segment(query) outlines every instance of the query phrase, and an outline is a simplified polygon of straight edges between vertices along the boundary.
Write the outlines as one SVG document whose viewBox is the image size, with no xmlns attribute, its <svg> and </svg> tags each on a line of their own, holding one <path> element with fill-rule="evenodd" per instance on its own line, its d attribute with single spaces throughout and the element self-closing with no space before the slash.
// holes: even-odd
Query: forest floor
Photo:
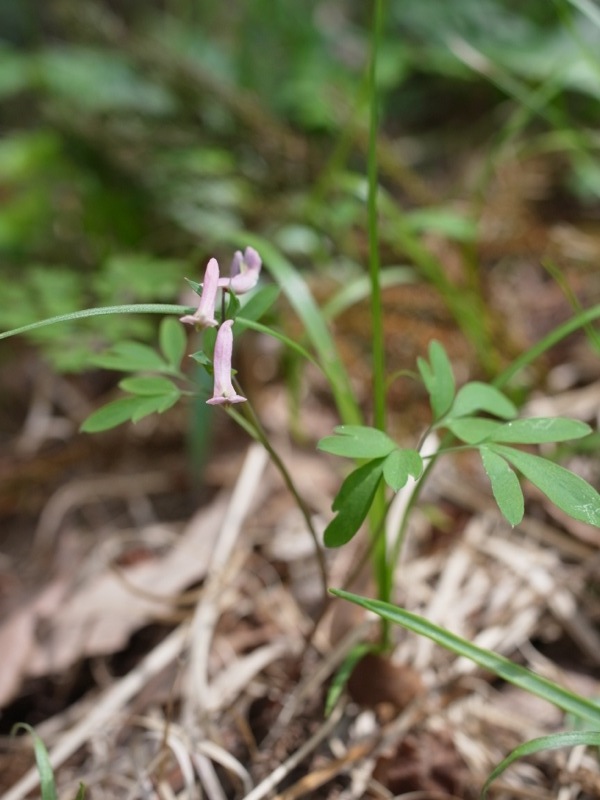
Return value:
<svg viewBox="0 0 600 800">
<path fill-rule="evenodd" d="M 354 645 L 377 638 L 377 621 L 350 605 L 324 597 L 312 543 L 297 508 L 264 451 L 236 429 L 224 414 L 217 416 L 208 458 L 202 468 L 194 466 L 187 434 L 190 407 L 93 437 L 78 433 L 79 424 L 113 389 L 102 374 L 68 377 L 54 374 L 30 346 L 18 340 L 1 368 L 3 442 L 0 457 L 0 792 L 6 800 L 18 800 L 39 792 L 30 738 L 9 736 L 19 721 L 33 725 L 50 752 L 61 799 L 73 799 L 82 781 L 91 800 L 126 798 L 274 798 L 405 798 L 440 800 L 476 798 L 489 771 L 519 742 L 574 725 L 559 710 L 500 681 L 427 641 L 397 629 L 392 657 L 368 656 L 356 669 L 331 715 L 324 714 L 330 680 Z M 480 645 L 495 650 L 588 697 L 600 696 L 600 532 L 568 519 L 528 485 L 524 523 L 513 529 L 500 517 L 478 461 L 467 457 L 439 462 L 412 522 L 397 574 L 396 602 Z M 306 372 L 299 420 L 292 420 L 287 392 L 273 355 L 260 337 L 249 337 L 241 364 L 257 410 L 321 531 L 342 475 L 340 462 L 316 452 L 314 443 L 338 422 L 317 378 Z M 486 290 L 492 308 L 518 347 L 526 347 L 573 313 L 568 300 L 530 252 L 510 252 L 507 268 L 495 271 Z M 584 333 L 570 337 L 546 357 L 524 413 L 570 415 L 596 425 L 600 406 L 600 360 Z M 421 285 L 386 292 L 386 342 L 410 366 L 434 335 L 450 350 L 460 381 L 469 377 L 473 359 L 433 291 Z M 515 765 L 492 786 L 491 797 L 571 800 L 600 797 L 600 768 L 593 752 L 581 749 L 541 753 Z M 359 309 L 339 320 L 336 333 L 362 400 L 368 397 L 367 328 Z M 326 552 L 329 587 L 341 587 L 355 571 L 351 589 L 373 596 L 369 568 L 354 570 L 365 551 L 364 535 L 350 547 Z M 403 385 L 392 396 L 392 423 L 398 439 L 412 443 L 425 424 L 423 396 Z M 564 274 L 583 306 L 600 302 L 599 272 L 572 259 Z M 600 478 L 598 454 L 577 454 L 565 464 L 598 486 Z M 558 243 L 599 245 L 574 227 L 543 232 Z M 503 246 L 486 257 L 498 261 Z"/>
</svg>

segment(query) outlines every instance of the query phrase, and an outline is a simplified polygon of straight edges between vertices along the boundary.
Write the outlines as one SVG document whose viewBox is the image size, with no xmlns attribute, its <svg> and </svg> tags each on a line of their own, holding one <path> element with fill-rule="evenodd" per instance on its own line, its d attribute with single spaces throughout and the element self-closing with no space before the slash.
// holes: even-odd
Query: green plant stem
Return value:
<svg viewBox="0 0 600 800">
<path fill-rule="evenodd" d="M 368 179 L 368 197 L 367 201 L 369 254 L 369 273 L 371 289 L 371 325 L 372 343 L 374 426 L 380 430 L 385 431 L 386 420 L 385 350 L 380 272 L 378 203 L 378 168 L 377 157 L 378 111 L 377 62 L 381 43 L 383 24 L 383 0 L 374 0 L 371 36 L 371 49 L 368 80 L 369 102 L 369 133 L 367 167 Z M 386 507 L 385 487 L 382 482 L 377 490 L 369 516 L 370 531 L 373 544 L 373 563 L 379 599 L 390 600 L 392 585 L 392 572 L 387 556 L 387 545 L 385 536 L 378 535 L 384 523 Z M 382 627 L 382 645 L 386 645 L 390 641 L 389 624 L 384 620 Z"/>
<path fill-rule="evenodd" d="M 385 378 L 385 355 L 380 270 L 378 211 L 377 141 L 378 125 L 377 59 L 380 46 L 383 22 L 383 0 L 374 0 L 374 9 L 369 77 L 370 116 L 368 158 L 368 236 L 369 244 L 369 271 L 371 287 L 371 313 L 374 411 L 374 426 L 380 430 L 385 430 L 386 405 Z"/>
<path fill-rule="evenodd" d="M 309 511 L 304 500 L 297 489 L 289 472 L 283 461 L 270 442 L 251 404 L 247 401 L 244 405 L 245 416 L 231 407 L 227 408 L 228 415 L 237 422 L 248 434 L 265 448 L 287 487 L 294 499 L 302 515 L 313 542 L 323 590 L 323 604 L 326 605 L 328 600 L 328 580 L 325 559 L 318 535 L 311 519 Z M 241 388 L 238 382 L 234 379 L 235 390 L 241 393 Z"/>
</svg>

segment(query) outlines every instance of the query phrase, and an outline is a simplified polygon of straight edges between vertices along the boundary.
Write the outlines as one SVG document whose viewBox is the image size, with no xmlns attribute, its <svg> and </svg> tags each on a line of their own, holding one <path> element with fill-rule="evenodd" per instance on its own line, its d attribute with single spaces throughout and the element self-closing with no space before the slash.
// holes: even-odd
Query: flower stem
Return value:
<svg viewBox="0 0 600 800">
<path fill-rule="evenodd" d="M 229 415 L 247 432 L 266 449 L 274 465 L 279 472 L 287 488 L 293 497 L 302 515 L 313 542 L 323 591 L 323 602 L 328 603 L 328 580 L 325 559 L 318 535 L 311 518 L 307 505 L 297 489 L 289 472 L 283 461 L 269 440 L 250 402 L 246 402 L 243 406 L 243 414 L 229 407 L 227 410 Z M 242 393 L 238 382 L 234 378 L 234 384 L 237 392 Z"/>
</svg>

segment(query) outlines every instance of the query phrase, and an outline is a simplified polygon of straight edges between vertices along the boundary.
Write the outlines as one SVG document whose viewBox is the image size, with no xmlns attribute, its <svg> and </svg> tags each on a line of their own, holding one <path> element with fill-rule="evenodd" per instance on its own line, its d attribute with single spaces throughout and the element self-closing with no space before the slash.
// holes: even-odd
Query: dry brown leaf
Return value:
<svg viewBox="0 0 600 800">
<path fill-rule="evenodd" d="M 0 707 L 5 706 L 16 694 L 24 677 L 29 673 L 32 654 L 36 645 L 36 633 L 39 623 L 50 619 L 59 607 L 66 591 L 65 581 L 57 579 L 46 586 L 38 595 L 15 610 L 0 626 L 0 652 L 3 656 L 0 660 Z"/>
<path fill-rule="evenodd" d="M 228 501 L 221 498 L 194 516 L 174 546 L 164 558 L 148 561 L 123 569 L 119 575 L 107 565 L 107 569 L 91 579 L 67 599 L 63 608 L 54 616 L 43 642 L 34 645 L 26 666 L 28 675 L 39 676 L 63 670 L 81 658 L 116 652 L 125 646 L 132 633 L 158 616 L 164 616 L 173 610 L 168 598 L 174 598 L 188 586 L 200 580 L 205 576 L 210 557 Z"/>
</svg>

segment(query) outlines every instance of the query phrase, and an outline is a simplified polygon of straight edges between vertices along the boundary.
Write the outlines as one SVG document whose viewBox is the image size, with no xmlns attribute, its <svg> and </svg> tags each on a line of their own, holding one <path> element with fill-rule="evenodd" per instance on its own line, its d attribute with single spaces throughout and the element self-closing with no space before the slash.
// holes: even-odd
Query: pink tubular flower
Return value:
<svg viewBox="0 0 600 800">
<path fill-rule="evenodd" d="M 246 398 L 236 393 L 232 383 L 231 366 L 233 342 L 233 334 L 232 330 L 233 320 L 227 320 L 221 324 L 218 331 L 215 345 L 213 362 L 214 370 L 214 384 L 213 397 L 206 402 L 212 405 L 229 404 L 245 402 Z"/>
<path fill-rule="evenodd" d="M 205 272 L 202 293 L 200 300 L 199 307 L 193 315 L 186 315 L 180 318 L 180 322 L 193 325 L 198 329 L 218 326 L 218 322 L 215 318 L 215 309 L 216 297 L 219 285 L 219 268 L 218 263 L 215 258 L 211 258 L 208 263 Z"/>
<path fill-rule="evenodd" d="M 246 293 L 255 287 L 258 281 L 262 263 L 262 261 L 257 251 L 251 247 L 247 247 L 243 255 L 240 251 L 236 251 L 230 269 L 230 278 L 223 278 L 219 280 L 218 285 L 222 288 L 232 292 L 238 295 Z"/>
</svg>

